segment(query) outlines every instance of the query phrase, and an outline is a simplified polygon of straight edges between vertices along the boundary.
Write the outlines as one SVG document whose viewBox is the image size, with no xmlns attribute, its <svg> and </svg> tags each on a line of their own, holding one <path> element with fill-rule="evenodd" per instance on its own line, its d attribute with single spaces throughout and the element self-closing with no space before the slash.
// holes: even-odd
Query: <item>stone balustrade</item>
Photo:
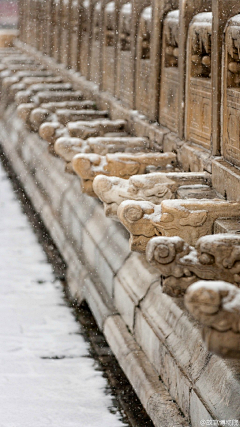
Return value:
<svg viewBox="0 0 240 427">
<path fill-rule="evenodd" d="M 218 418 L 221 412 L 209 404 L 206 390 L 195 387 L 198 381 L 178 357 L 175 346 L 187 352 L 192 344 L 188 342 L 186 321 L 196 336 L 201 332 L 205 348 L 199 338 L 195 346 L 209 358 L 207 350 L 223 358 L 239 358 L 239 286 L 240 280 L 239 221 L 240 215 L 239 128 L 240 10 L 235 0 L 203 0 L 180 2 L 174 0 L 114 1 L 52 0 L 46 3 L 39 0 L 21 0 L 20 40 L 13 49 L 0 54 L 1 115 L 12 113 L 24 133 L 50 152 L 49 161 L 65 167 L 58 176 L 59 182 L 74 181 L 84 203 L 69 197 L 71 187 L 64 193 L 67 199 L 59 205 L 72 242 L 80 233 L 93 235 L 93 243 L 87 240 L 93 254 L 101 246 L 98 268 L 90 267 L 100 279 L 113 307 L 113 311 L 129 329 L 154 366 L 160 373 L 171 394 L 194 427 L 206 416 Z M 102 236 L 99 243 L 94 240 L 94 236 L 113 228 L 113 246 L 125 236 L 122 224 L 130 234 L 130 248 L 134 253 L 125 255 L 124 267 L 114 267 L 114 289 L 109 292 L 108 269 L 113 257 L 121 256 L 121 251 L 115 253 Z M 181 385 L 171 372 L 171 381 L 167 379 L 157 349 L 161 340 L 161 357 L 173 357 L 173 370 L 179 365 L 184 375 Z M 106 335 L 121 358 L 112 320 L 106 320 Z M 204 406 L 196 417 L 189 407 L 189 390 L 194 390 L 194 400 Z M 98 215 L 85 230 L 87 203 L 98 211 Z M 88 291 L 94 314 L 99 315 L 95 295 Z M 234 388 L 228 369 L 224 380 L 231 392 Z M 90 250 L 85 244 L 86 265 L 92 265 Z M 34 178 L 44 180 L 35 163 Z M 104 217 L 96 198 L 103 202 L 105 215 L 115 223 Z M 22 156 L 26 159 L 32 156 L 22 146 Z M 156 426 L 163 426 L 158 417 L 151 416 Z M 171 347 L 171 334 L 176 334 L 178 341 Z M 74 209 L 82 211 L 77 221 Z M 207 361 L 200 369 L 198 374 L 206 369 Z M 178 383 L 171 387 L 172 377 Z M 177 425 L 185 425 L 183 418 Z M 211 358 L 220 363 L 217 356 Z M 197 328 L 193 318 L 199 322 Z M 190 357 L 189 364 L 195 365 Z M 151 340 L 156 344 L 153 350 Z"/>
</svg>

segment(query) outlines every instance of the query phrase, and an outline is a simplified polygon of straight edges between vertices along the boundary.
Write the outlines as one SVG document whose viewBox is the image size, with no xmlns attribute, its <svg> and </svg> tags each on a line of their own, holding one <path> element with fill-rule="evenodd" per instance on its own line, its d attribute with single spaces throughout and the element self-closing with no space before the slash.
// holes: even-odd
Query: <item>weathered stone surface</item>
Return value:
<svg viewBox="0 0 240 427">
<path fill-rule="evenodd" d="M 111 177 L 100 175 L 95 178 L 93 184 L 93 188 L 96 195 L 104 202 L 105 215 L 118 221 L 117 210 L 119 205 L 125 200 L 150 201 L 155 204 L 160 204 L 165 199 L 170 199 L 175 198 L 178 188 L 183 185 L 197 184 L 202 185 L 208 183 L 208 175 L 205 173 L 170 173 L 172 172 L 166 173 L 157 172 L 143 175 L 134 175 L 127 180 L 115 176 Z M 196 193 L 199 193 L 200 189 L 196 185 Z M 207 186 L 208 192 L 210 188 Z"/>
<path fill-rule="evenodd" d="M 101 155 L 106 155 L 107 153 L 122 152 L 134 152 L 143 151 L 145 148 L 148 152 L 148 140 L 141 138 L 129 137 L 117 136 L 113 136 L 103 137 L 92 137 L 85 140 L 78 138 L 59 138 L 55 143 L 54 148 L 57 154 L 61 157 L 67 162 L 71 162 L 74 156 L 79 153 L 88 153 L 92 152 Z"/>
<path fill-rule="evenodd" d="M 212 125 L 211 121 L 212 113 L 212 96 L 211 75 L 211 57 L 212 35 L 212 12 L 204 12 L 196 15 L 193 19 L 189 27 L 188 39 L 189 39 L 187 56 L 188 66 L 186 93 L 186 139 L 194 142 L 202 146 L 207 149 L 210 149 L 212 132 Z"/>
<path fill-rule="evenodd" d="M 210 355 L 204 350 L 196 324 L 191 318 L 187 318 L 186 313 L 179 309 L 175 301 L 162 293 L 157 281 L 153 286 L 156 292 L 152 293 L 148 292 L 144 299 L 140 303 L 141 311 L 147 325 L 152 325 L 149 329 L 138 328 L 137 339 L 146 356 L 154 365 L 157 372 L 171 391 L 172 398 L 178 402 L 182 410 L 187 414 L 187 401 L 184 397 L 178 399 L 177 391 L 185 393 L 186 385 L 179 387 L 184 381 L 181 376 L 176 380 L 178 365 L 181 372 L 189 377 L 191 389 L 195 386 L 191 383 L 203 373 L 202 384 L 196 387 L 196 401 L 192 399 L 191 416 L 195 425 L 199 425 L 204 408 L 208 408 L 211 397 L 211 408 L 214 419 L 225 419 L 219 415 L 231 413 L 237 418 L 238 399 L 229 398 L 231 392 L 238 396 L 234 385 L 238 383 L 237 379 L 239 368 L 230 364 L 223 371 L 221 363 L 216 366 L 216 358 L 218 363 L 220 359 L 216 357 L 214 363 L 206 370 Z M 92 208 L 97 202 L 93 199 L 87 201 L 87 196 L 81 195 L 77 178 L 72 176 L 70 186 L 69 176 L 63 173 L 63 163 L 60 159 L 54 158 L 48 155 L 44 142 L 35 134 L 28 134 L 19 120 L 15 120 L 15 126 L 11 128 L 12 138 L 6 137 L 4 145 L 16 167 L 18 173 L 35 202 L 36 208 L 43 212 L 43 199 L 46 206 L 54 195 L 54 192 L 61 192 L 62 181 L 60 187 L 54 184 L 56 177 L 50 173 L 50 169 L 59 169 L 60 178 L 69 182 L 68 190 L 64 192 L 65 198 L 60 202 L 58 196 L 53 198 L 61 204 L 61 208 L 54 203 L 55 207 L 44 210 L 44 220 L 49 226 L 50 231 L 53 225 L 53 216 L 61 217 L 66 203 L 70 203 L 69 208 L 64 214 L 65 221 L 69 221 L 68 231 L 72 227 L 76 240 L 72 239 L 71 235 L 64 233 L 65 246 L 61 246 L 65 253 L 70 240 L 71 247 L 80 254 L 81 250 L 75 241 L 81 246 L 81 237 L 78 224 L 87 221 Z M 99 245 L 105 248 L 104 256 L 109 261 L 109 253 L 114 259 L 122 250 L 122 246 L 108 246 L 109 239 L 104 239 Z M 123 247 L 126 248 L 127 242 L 119 224 L 113 223 L 119 230 L 119 235 L 117 235 L 114 227 L 112 231 L 112 244 L 117 243 L 121 234 L 124 241 Z M 213 386 L 213 379 L 218 377 L 217 372 L 222 371 L 222 379 L 219 383 L 219 392 L 214 399 L 215 382 Z M 171 356 L 173 361 L 171 365 L 168 356 L 161 357 L 165 353 L 157 350 L 163 336 L 163 347 Z M 24 160 L 19 167 L 18 154 L 22 149 L 22 145 L 26 146 Z M 35 164 L 39 170 L 37 180 L 41 184 L 36 186 L 36 179 L 31 173 Z M 74 210 L 76 216 L 75 225 L 71 225 L 73 215 L 67 213 Z M 201 411 L 196 413 L 193 409 L 200 407 L 200 399 L 203 403 Z M 102 286 L 101 282 L 98 295 L 101 301 Z M 79 292 L 81 284 L 74 276 L 75 286 L 78 282 Z M 235 384 L 232 381 L 231 371 L 236 378 Z M 93 303 L 90 307 L 98 313 L 96 308 Z M 66 259 L 71 260 L 71 255 L 69 251 Z M 158 405 L 155 414 L 149 415 L 160 417 L 157 411 Z M 151 357 L 151 349 L 155 355 L 155 359 Z M 12 124 L 13 120 L 8 121 L 8 127 Z M 1 130 L 2 137 L 6 130 Z M 222 399 L 223 391 L 226 398 Z M 51 175 L 51 182 L 47 176 Z M 19 140 L 16 133 L 19 132 Z M 62 163 L 62 169 L 58 168 Z M 44 183 L 44 191 L 41 190 Z M 74 272 L 78 275 L 78 269 Z M 93 295 L 93 289 L 89 294 Z M 40 152 L 39 147 L 44 150 Z M 158 354 L 161 358 L 157 359 Z"/>
<path fill-rule="evenodd" d="M 236 358 L 240 358 L 240 290 L 234 286 L 226 282 L 220 281 L 200 281 L 190 286 L 185 296 L 185 304 L 192 315 L 206 327 L 203 331 L 203 338 L 209 350 L 223 357 Z"/>
<path fill-rule="evenodd" d="M 51 91 L 53 92 L 46 90 L 42 91 L 39 91 L 34 97 L 34 101 L 37 105 L 48 102 L 57 102 L 76 101 L 82 101 L 83 99 L 83 95 L 81 91 L 67 91 L 69 90 L 63 91 Z"/>
<path fill-rule="evenodd" d="M 139 202 L 135 201 L 126 201 L 122 202 L 118 209 L 118 217 L 131 234 L 131 242 L 132 250 L 145 251 L 147 241 L 152 237 L 157 235 L 168 236 L 178 236 L 185 240 L 189 245 L 195 245 L 198 239 L 203 236 L 212 234 L 214 223 L 218 218 L 239 217 L 240 211 L 240 206 L 238 202 L 229 202 L 217 199 L 209 200 L 205 199 L 201 200 L 194 199 L 184 200 L 177 200 L 165 200 L 159 205 L 144 201 Z"/>
<path fill-rule="evenodd" d="M 159 122 L 166 126 L 171 130 L 177 132 L 178 130 L 179 97 L 179 82 L 180 76 L 178 67 L 179 45 L 179 10 L 175 10 L 168 13 L 164 20 L 163 33 L 163 47 L 162 68 L 162 73 L 160 95 Z"/>
<path fill-rule="evenodd" d="M 66 130 L 60 123 L 56 121 L 57 122 L 46 122 L 40 125 L 39 129 L 39 133 L 40 137 L 46 141 L 51 145 L 53 145 L 57 139 L 65 135 L 67 135 L 67 131 Z"/>
<path fill-rule="evenodd" d="M 150 286 L 154 281 L 159 280 L 159 273 L 153 268 L 149 270 L 144 256 L 139 254 L 131 254 L 118 273 L 114 281 L 114 304 L 132 332 L 134 327 L 135 309 L 139 304 L 139 303 L 144 297 L 148 291 Z"/>
<path fill-rule="evenodd" d="M 65 126 L 67 123 L 77 121 L 89 121 L 108 117 L 108 112 L 103 110 L 104 111 L 90 110 L 76 110 L 76 111 L 64 109 L 58 109 L 60 110 L 56 110 L 57 120 L 58 118 L 59 122 Z"/>
<path fill-rule="evenodd" d="M 61 157 L 68 163 L 70 163 L 74 156 L 79 153 L 81 152 L 85 152 L 85 149 L 87 149 L 87 145 L 86 141 L 80 138 L 68 137 L 61 137 L 56 140 L 54 145 L 54 149 L 57 154 Z"/>
<path fill-rule="evenodd" d="M 153 367 L 148 361 L 145 355 L 128 331 L 120 316 L 110 316 L 105 323 L 104 328 L 104 333 L 114 353 L 118 355 L 118 359 L 120 364 L 130 381 L 134 381 L 134 388 L 136 392 L 150 416 L 154 419 L 156 427 L 168 427 L 173 424 L 178 427 L 187 425 L 186 421 L 174 407 L 172 400 L 165 388 L 158 378 L 157 373 Z"/>
<path fill-rule="evenodd" d="M 174 165 L 176 161 L 176 157 L 174 153 L 151 153 L 146 153 L 132 154 L 128 153 L 124 154 L 120 153 L 108 154 L 105 156 L 86 154 L 80 154 L 74 157 L 73 164 L 74 169 L 79 176 L 84 179 L 92 179 L 99 174 L 103 174 L 122 177 L 126 179 L 135 174 L 141 174 L 147 171 L 147 167 L 152 165 L 160 168 L 164 168 L 168 165 Z"/>
<path fill-rule="evenodd" d="M 178 237 L 156 237 L 150 240 L 147 246 L 146 253 L 147 260 L 153 265 L 157 267 L 165 278 L 163 282 L 163 291 L 172 296 L 182 296 L 191 284 L 201 279 L 208 280 L 223 280 L 232 283 L 236 286 L 239 286 L 240 280 L 240 268 L 239 264 L 240 256 L 240 237 L 236 235 L 220 234 L 209 236 L 203 236 L 197 242 L 195 248 L 186 243 L 184 240 Z"/>
<path fill-rule="evenodd" d="M 103 136 L 110 132 L 120 132 L 125 130 L 126 122 L 125 120 L 114 120 L 105 119 L 101 120 L 97 120 L 82 122 L 84 121 L 79 121 L 71 123 L 68 123 L 67 127 L 70 137 L 76 137 L 84 139 L 91 137 Z"/>
<path fill-rule="evenodd" d="M 31 102 L 36 96 L 37 98 L 38 93 L 45 92 L 57 92 L 57 93 L 59 97 L 59 92 L 67 92 L 71 91 L 72 87 L 72 85 L 68 83 L 55 84 L 49 83 L 50 84 L 45 83 L 41 84 L 39 83 L 28 87 L 28 89 L 17 92 L 15 96 L 15 101 L 18 105 L 22 103 Z"/>
<path fill-rule="evenodd" d="M 238 124 L 238 119 L 240 107 L 239 98 L 239 79 L 240 75 L 239 64 L 239 50 L 238 48 L 240 40 L 239 32 L 240 26 L 239 15 L 234 16 L 227 22 L 224 48 L 224 62 L 222 82 L 223 82 L 223 91 L 222 108 L 224 108 L 224 113 L 222 119 L 222 153 L 225 159 L 239 167 L 240 165 L 239 137 Z"/>
</svg>

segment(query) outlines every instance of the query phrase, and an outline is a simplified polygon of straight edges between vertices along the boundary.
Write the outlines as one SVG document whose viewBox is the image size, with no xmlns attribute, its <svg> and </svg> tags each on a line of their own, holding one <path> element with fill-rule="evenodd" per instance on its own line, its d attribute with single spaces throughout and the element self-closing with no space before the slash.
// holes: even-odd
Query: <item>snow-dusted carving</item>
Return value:
<svg viewBox="0 0 240 427">
<path fill-rule="evenodd" d="M 21 90 L 15 94 L 15 102 L 18 104 L 34 101 L 34 97 L 38 92 L 42 92 L 47 91 L 51 93 L 52 92 L 63 92 L 67 91 L 68 92 L 72 90 L 72 85 L 68 83 L 48 83 L 50 84 L 44 83 L 38 83 L 40 84 L 35 84 L 31 86 L 29 86 L 27 90 Z"/>
<path fill-rule="evenodd" d="M 169 295 L 174 296 L 182 296 L 191 284 L 201 279 L 208 280 L 220 280 L 227 281 L 239 287 L 240 285 L 240 236 L 224 234 L 218 234 L 214 235 L 201 237 L 197 242 L 195 247 L 191 246 L 179 237 L 165 237 L 163 236 L 155 237 L 149 241 L 146 250 L 146 254 L 147 260 L 158 268 L 164 277 L 163 284 L 163 291 Z"/>
<path fill-rule="evenodd" d="M 100 120 L 69 122 L 67 126 L 67 129 L 71 137 L 76 137 L 80 138 L 85 139 L 92 137 L 103 136 L 107 136 L 108 133 L 123 132 L 125 131 L 127 123 L 125 120 L 117 119 L 119 120 L 101 119 L 103 120 L 98 119 Z"/>
<path fill-rule="evenodd" d="M 205 173 L 192 173 L 172 172 L 166 173 L 159 172 L 141 175 L 135 175 L 126 180 L 115 176 L 111 177 L 100 175 L 95 178 L 93 184 L 94 191 L 104 204 L 105 215 L 118 221 L 117 210 L 119 205 L 126 200 L 149 201 L 157 205 L 159 205 L 163 200 L 175 198 L 177 189 L 181 186 L 197 184 L 206 184 L 208 180 L 208 175 Z"/>
<path fill-rule="evenodd" d="M 114 136 L 114 133 L 113 136 L 103 137 L 93 137 L 86 140 L 79 138 L 60 138 L 55 142 L 54 147 L 55 150 L 58 155 L 63 158 L 66 162 L 70 162 L 76 154 L 81 153 L 95 153 L 101 155 L 106 155 L 107 153 L 124 152 L 136 152 L 150 149 L 149 148 L 149 143 L 148 139 L 139 137 L 130 137 Z"/>
<path fill-rule="evenodd" d="M 37 131 L 42 123 L 46 121 L 51 121 L 51 120 L 59 122 L 59 126 L 63 125 L 64 127 L 68 123 L 72 121 L 83 120 L 92 120 L 100 118 L 104 118 L 108 115 L 107 111 L 101 111 L 86 109 L 82 110 L 64 109 L 60 109 L 56 110 L 54 114 L 51 114 L 49 110 L 40 106 L 39 108 L 33 110 L 30 116 L 30 121 L 34 130 Z"/>
<path fill-rule="evenodd" d="M 30 103 L 30 102 L 35 104 L 35 107 L 37 107 L 44 103 L 62 102 L 71 101 L 81 101 L 83 97 L 82 92 L 78 91 L 43 91 L 39 92 L 34 95 L 32 95 L 29 90 L 25 91 L 22 91 L 18 92 L 15 96 L 15 101 L 17 105 L 19 105 L 25 103 Z"/>
<path fill-rule="evenodd" d="M 39 136 L 50 144 L 50 146 L 54 144 L 57 139 L 63 136 L 68 136 L 67 129 L 57 121 L 53 121 L 49 122 L 45 122 L 39 126 Z"/>
<path fill-rule="evenodd" d="M 213 352 L 225 358 L 240 358 L 240 289 L 224 281 L 199 281 L 188 288 L 185 297 L 185 305 L 190 312 L 204 327 L 202 333 L 204 341 L 209 351 Z"/>
<path fill-rule="evenodd" d="M 118 209 L 118 216 L 120 220 L 130 233 L 131 237 L 131 246 L 132 250 L 141 251 L 145 251 L 147 242 L 154 236 L 178 236 L 185 240 L 189 245 L 195 245 L 198 239 L 203 236 L 212 234 L 215 220 L 219 218 L 238 217 L 240 214 L 240 204 L 218 199 L 210 200 L 206 199 L 200 200 L 193 199 L 185 200 L 178 199 L 176 200 L 164 200 L 160 205 L 156 205 L 150 202 L 144 201 L 126 201 L 122 202 Z"/>
<path fill-rule="evenodd" d="M 3 79 L 2 85 L 2 89 L 4 94 L 5 99 L 7 99 L 8 103 L 13 102 L 16 94 L 21 91 L 27 91 L 32 85 L 41 84 L 57 84 L 62 83 L 62 77 L 51 76 L 32 76 L 28 72 L 29 76 L 22 76 L 22 78 L 14 75 L 14 76 Z M 15 74 L 20 74 L 19 72 Z M 41 73 L 36 73 L 39 74 Z"/>
<path fill-rule="evenodd" d="M 41 124 L 47 121 L 58 121 L 64 125 L 69 121 L 73 120 L 80 117 L 83 119 L 86 117 L 89 119 L 95 112 L 95 103 L 87 100 L 88 101 L 75 101 L 57 102 L 43 103 L 38 107 L 31 110 L 30 117 L 29 119 L 31 123 L 31 129 L 37 132 Z M 26 105 L 21 103 L 17 110 L 21 109 L 22 105 Z M 89 109 L 91 111 L 85 111 Z M 35 104 L 31 104 L 35 106 Z"/>
<path fill-rule="evenodd" d="M 142 152 L 138 154 L 131 153 L 119 153 L 107 154 L 106 156 L 102 156 L 95 154 L 80 154 L 75 156 L 72 161 L 73 168 L 82 180 L 92 181 L 97 175 L 104 174 L 110 176 L 115 176 L 127 179 L 133 175 L 146 173 L 148 167 L 152 165 L 161 168 L 166 168 L 169 164 L 174 165 L 176 162 L 176 155 L 173 153 L 164 153 L 164 154 L 156 152 L 142 153 Z"/>
<path fill-rule="evenodd" d="M 74 110 L 62 109 L 56 111 L 57 118 L 61 124 L 65 125 L 70 122 L 79 121 L 89 121 L 98 119 L 107 118 L 108 116 L 108 111 L 104 110 Z"/>
<path fill-rule="evenodd" d="M 121 136 L 121 133 L 125 134 L 124 130 L 127 123 L 123 120 L 112 120 L 103 118 L 105 119 L 100 119 L 89 121 L 88 120 L 84 121 L 69 122 L 65 128 L 59 121 L 45 122 L 40 126 L 39 131 L 40 136 L 50 144 L 54 144 L 57 139 L 63 136 L 66 137 L 80 138 L 84 140 L 90 137 L 105 136 Z"/>
<path fill-rule="evenodd" d="M 18 83 L 23 80 L 23 79 L 28 77 L 33 78 L 43 78 L 54 77 L 54 76 L 53 72 L 49 71 L 41 71 L 35 70 L 37 71 L 19 71 L 12 75 L 7 77 L 3 78 L 2 83 L 2 88 L 6 89 L 6 90 L 10 88 L 13 85 Z"/>
<path fill-rule="evenodd" d="M 93 179 L 100 174 L 105 174 L 105 175 L 122 177 L 126 179 L 135 174 L 139 174 L 146 173 L 147 167 L 152 165 L 154 166 L 163 168 L 170 164 L 172 165 L 176 163 L 176 155 L 173 153 L 166 153 L 151 152 L 147 153 L 141 153 L 137 154 L 131 153 L 121 153 L 107 154 L 106 156 L 102 156 L 95 154 L 79 154 L 73 158 L 73 167 L 82 179 Z"/>
</svg>

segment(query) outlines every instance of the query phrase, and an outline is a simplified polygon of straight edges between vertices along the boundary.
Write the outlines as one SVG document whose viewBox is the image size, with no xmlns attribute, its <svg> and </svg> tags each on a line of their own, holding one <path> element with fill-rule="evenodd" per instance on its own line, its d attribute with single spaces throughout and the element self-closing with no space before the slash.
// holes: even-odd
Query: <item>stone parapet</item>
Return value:
<svg viewBox="0 0 240 427">
<path fill-rule="evenodd" d="M 78 177 L 64 173 L 64 161 L 50 155 L 46 143 L 36 134 L 30 133 L 16 116 L 15 108 L 9 108 L 5 114 L 1 129 L 3 147 L 35 207 L 41 216 L 58 247 L 68 267 L 68 279 L 70 295 L 80 301 L 86 299 L 100 327 L 103 331 L 115 355 L 156 426 L 173 425 L 188 425 L 199 426 L 201 419 L 239 418 L 239 363 L 227 362 L 208 353 L 202 344 L 199 326 L 189 316 L 183 306 L 182 301 L 173 299 L 163 293 L 159 284 L 159 272 L 148 264 L 144 255 L 129 252 L 127 237 L 121 225 L 106 218 L 98 201 L 81 193 Z M 221 384 L 215 382 L 220 368 L 222 375 Z M 225 389 L 229 399 L 221 400 Z M 179 407 L 186 417 L 180 416 Z M 173 398 L 177 405 L 171 402 Z"/>
</svg>

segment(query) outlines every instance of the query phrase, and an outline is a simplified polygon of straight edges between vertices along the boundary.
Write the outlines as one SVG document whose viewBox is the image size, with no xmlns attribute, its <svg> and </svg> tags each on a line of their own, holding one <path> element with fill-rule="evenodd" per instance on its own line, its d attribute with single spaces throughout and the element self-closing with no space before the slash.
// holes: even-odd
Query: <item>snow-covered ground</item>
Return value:
<svg viewBox="0 0 240 427">
<path fill-rule="evenodd" d="M 60 283 L 54 280 L 51 265 L 46 261 L 46 257 L 16 199 L 10 183 L 0 164 L 0 329 L 0 427 L 120 427 L 124 425 L 118 414 L 111 413 L 112 401 L 111 397 L 105 394 L 106 381 L 94 366 L 94 361 L 89 357 L 88 346 L 81 335 L 81 327 L 75 321 L 70 309 L 65 304 Z"/>
</svg>

